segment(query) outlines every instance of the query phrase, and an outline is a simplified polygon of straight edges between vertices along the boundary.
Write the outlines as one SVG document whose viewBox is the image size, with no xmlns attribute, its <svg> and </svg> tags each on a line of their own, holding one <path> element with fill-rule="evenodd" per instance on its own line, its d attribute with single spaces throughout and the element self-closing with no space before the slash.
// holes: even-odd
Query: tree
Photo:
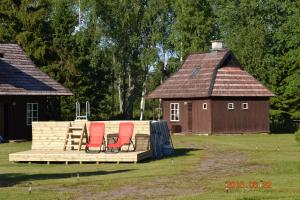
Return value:
<svg viewBox="0 0 300 200">
<path fill-rule="evenodd" d="M 145 0 L 141 1 L 125 0 L 127 1 L 109 2 L 97 2 L 98 12 L 103 24 L 105 24 L 105 31 L 108 38 L 107 41 L 118 47 L 114 53 L 117 64 L 118 62 L 120 67 L 117 76 L 119 79 L 119 84 L 120 102 L 123 107 L 120 109 L 123 113 L 124 118 L 129 119 L 133 117 L 133 110 L 135 101 L 139 99 L 139 97 L 145 95 L 145 86 L 150 66 L 156 61 L 158 52 L 156 47 L 159 27 L 158 26 L 162 19 L 161 15 L 163 9 L 159 6 L 159 1 L 155 0 L 149 1 Z M 140 108 L 143 109 L 143 104 Z"/>
<path fill-rule="evenodd" d="M 300 119 L 300 39 L 300 20 L 299 22 L 300 14 L 300 1 L 290 2 L 285 4 L 288 14 L 286 15 L 285 20 L 277 30 L 274 36 L 274 40 L 276 43 L 274 50 L 278 56 L 277 59 L 278 64 L 276 68 L 272 71 L 273 73 L 274 82 L 272 83 L 277 87 L 273 87 L 278 95 L 278 97 L 272 101 L 275 109 L 284 111 L 290 114 L 292 119 Z"/>
<path fill-rule="evenodd" d="M 71 119 L 74 118 L 74 106 L 76 101 L 82 102 L 89 101 L 92 106 L 91 107 L 92 119 L 98 118 L 107 119 L 109 118 L 108 114 L 110 113 L 109 107 L 105 106 L 107 100 L 106 96 L 108 92 L 109 80 L 109 63 L 107 59 L 107 54 L 104 49 L 101 49 L 99 45 L 102 38 L 101 32 L 98 26 L 96 12 L 95 8 L 91 4 L 86 5 L 86 9 L 83 11 L 85 15 L 84 27 L 78 27 L 77 19 L 77 15 L 74 11 L 73 1 L 55 1 L 52 16 L 52 29 L 54 33 L 52 44 L 53 55 L 53 59 L 52 63 L 45 67 L 46 71 L 66 86 L 71 89 L 75 96 L 68 98 L 62 98 L 62 102 L 61 104 L 64 116 Z"/>
<path fill-rule="evenodd" d="M 213 40 L 214 25 L 213 23 L 214 21 L 212 9 L 208 1 L 204 0 L 193 1 L 187 0 L 189 1 L 173 0 L 173 8 L 175 17 L 173 23 L 171 37 L 170 39 L 175 51 L 180 59 L 181 63 L 188 53 L 201 52 L 208 50 L 210 45 L 210 40 Z"/>
<path fill-rule="evenodd" d="M 50 36 L 51 38 L 50 23 L 48 19 L 51 8 L 48 0 L 5 0 L 1 1 L 0 8 L 0 41 L 5 42 L 10 42 L 17 43 L 22 46 L 25 51 L 37 65 L 41 65 L 45 64 L 46 60 L 45 56 L 48 50 L 48 46 L 47 42 Z"/>
</svg>

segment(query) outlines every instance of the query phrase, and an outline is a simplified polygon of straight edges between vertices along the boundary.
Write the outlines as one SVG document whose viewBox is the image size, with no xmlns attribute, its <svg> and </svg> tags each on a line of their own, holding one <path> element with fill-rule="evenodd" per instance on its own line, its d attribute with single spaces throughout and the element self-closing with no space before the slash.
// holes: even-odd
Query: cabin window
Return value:
<svg viewBox="0 0 300 200">
<path fill-rule="evenodd" d="M 234 110 L 234 103 L 228 103 L 227 105 L 227 109 L 230 110 Z"/>
<path fill-rule="evenodd" d="M 205 110 L 209 109 L 208 108 L 207 103 L 203 103 L 202 105 L 202 109 Z"/>
<path fill-rule="evenodd" d="M 38 103 L 27 103 L 26 108 L 26 120 L 27 126 L 31 126 L 32 125 L 32 121 L 38 121 Z"/>
<path fill-rule="evenodd" d="M 179 103 L 171 103 L 170 106 L 170 121 L 179 121 Z"/>
<path fill-rule="evenodd" d="M 242 103 L 242 108 L 243 110 L 247 110 L 248 108 L 248 103 Z"/>
</svg>

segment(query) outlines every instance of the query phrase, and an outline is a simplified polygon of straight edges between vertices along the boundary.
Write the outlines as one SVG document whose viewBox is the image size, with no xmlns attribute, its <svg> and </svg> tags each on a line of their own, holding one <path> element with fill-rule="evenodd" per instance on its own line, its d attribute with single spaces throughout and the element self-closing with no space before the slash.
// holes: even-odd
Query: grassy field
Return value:
<svg viewBox="0 0 300 200">
<path fill-rule="evenodd" d="M 174 136 L 173 140 L 176 151 L 175 156 L 155 161 L 150 160 L 136 164 L 68 164 L 53 164 L 49 165 L 43 164 L 9 163 L 7 154 L 30 149 L 30 142 L 0 144 L 0 199 L 135 199 L 225 199 L 247 200 L 270 199 L 300 199 L 300 145 L 295 142 L 294 135 L 284 135 L 248 135 L 226 136 Z M 229 183 L 229 192 L 225 191 L 225 182 Z M 32 191 L 29 195 L 28 188 L 32 182 Z M 258 187 L 261 182 L 263 187 Z M 79 179 L 76 177 L 79 172 Z"/>
</svg>

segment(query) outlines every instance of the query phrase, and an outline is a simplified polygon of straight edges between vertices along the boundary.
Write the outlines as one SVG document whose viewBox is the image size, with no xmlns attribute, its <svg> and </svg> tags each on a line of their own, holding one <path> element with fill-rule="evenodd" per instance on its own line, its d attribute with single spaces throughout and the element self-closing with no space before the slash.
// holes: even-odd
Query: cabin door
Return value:
<svg viewBox="0 0 300 200">
<path fill-rule="evenodd" d="M 189 102 L 188 105 L 188 119 L 187 117 L 188 121 L 188 132 L 192 132 L 192 128 L 193 124 L 192 121 L 193 123 L 193 116 L 192 118 L 193 114 L 193 109 L 192 102 Z"/>
</svg>

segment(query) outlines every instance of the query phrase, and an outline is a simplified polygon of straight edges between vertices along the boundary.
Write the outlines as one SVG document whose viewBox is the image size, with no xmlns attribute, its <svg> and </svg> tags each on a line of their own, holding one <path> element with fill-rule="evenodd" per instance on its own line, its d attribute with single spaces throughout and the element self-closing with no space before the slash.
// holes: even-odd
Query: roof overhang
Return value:
<svg viewBox="0 0 300 200">
<path fill-rule="evenodd" d="M 0 90 L 0 96 L 71 96 L 74 94 L 70 92 L 53 92 L 41 91 L 31 92 L 33 91 L 27 92 L 1 92 Z"/>
</svg>

